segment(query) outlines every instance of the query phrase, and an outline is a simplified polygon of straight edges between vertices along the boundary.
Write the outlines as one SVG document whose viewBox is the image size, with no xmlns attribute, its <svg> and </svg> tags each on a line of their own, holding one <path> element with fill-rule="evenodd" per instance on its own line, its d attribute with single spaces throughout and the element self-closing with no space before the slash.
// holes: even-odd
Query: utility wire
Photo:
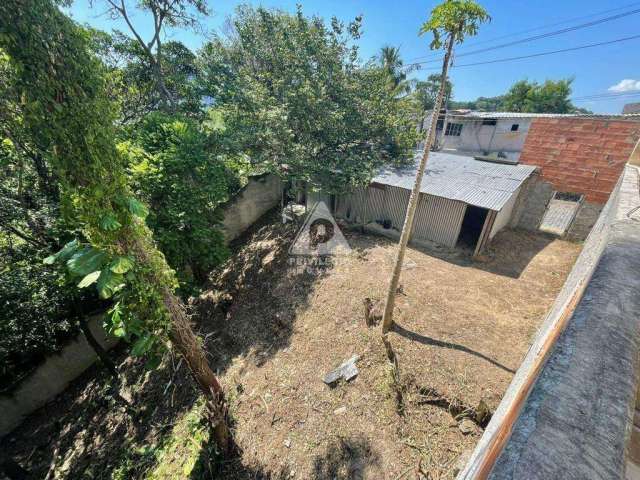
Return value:
<svg viewBox="0 0 640 480">
<path fill-rule="evenodd" d="M 640 35 L 633 35 L 635 36 L 624 37 L 609 41 L 588 44 L 575 47 L 550 51 L 521 56 L 511 57 L 478 62 L 463 64 L 452 65 L 451 68 L 465 67 L 499 63 L 538 57 L 554 54 L 575 51 L 628 41 L 640 38 Z M 406 65 L 405 67 L 418 66 L 428 62 L 414 62 L 416 63 Z M 440 70 L 440 67 L 430 67 L 425 70 Z"/>
<path fill-rule="evenodd" d="M 577 97 L 571 97 L 571 99 L 576 101 L 579 100 L 603 100 L 623 98 L 627 98 L 640 96 L 640 91 L 636 92 L 629 92 L 614 94 L 605 94 L 607 93 L 589 95 Z"/>
<path fill-rule="evenodd" d="M 619 14 L 590 22 L 563 29 L 518 40 L 502 44 L 495 46 L 463 53 L 456 53 L 457 58 L 486 52 L 538 40 L 562 34 L 589 27 L 635 14 L 640 13 L 640 9 L 624 12 Z M 442 58 L 421 62 L 419 63 L 432 63 L 441 62 Z"/>
<path fill-rule="evenodd" d="M 469 48 L 484 44 L 490 43 L 507 38 L 509 38 L 532 32 L 565 24 L 575 21 L 584 20 L 628 8 L 634 7 L 640 5 L 640 2 L 636 2 L 616 8 L 605 10 L 600 12 L 580 17 L 576 17 L 555 23 L 541 26 L 513 33 L 504 35 L 483 41 L 475 42 L 460 47 L 457 51 L 463 50 L 464 51 Z M 439 53 L 432 53 L 434 54 L 417 57 L 409 60 L 412 61 L 430 58 L 440 55 Z"/>
</svg>

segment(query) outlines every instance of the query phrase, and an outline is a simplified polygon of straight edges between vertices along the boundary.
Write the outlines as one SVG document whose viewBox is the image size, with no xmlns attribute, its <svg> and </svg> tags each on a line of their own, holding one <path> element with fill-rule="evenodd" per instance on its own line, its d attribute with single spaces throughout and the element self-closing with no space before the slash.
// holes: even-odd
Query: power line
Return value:
<svg viewBox="0 0 640 480">
<path fill-rule="evenodd" d="M 640 5 L 640 2 L 635 2 L 633 3 L 587 15 L 563 20 L 562 21 L 512 33 L 477 42 L 472 42 L 459 48 L 458 51 L 463 50 L 484 44 L 490 43 L 507 38 L 509 38 L 540 30 L 570 23 L 575 21 L 584 20 L 606 14 Z M 412 58 L 410 61 L 419 60 L 423 58 L 430 58 L 441 54 L 432 53 L 434 54 Z"/>
<path fill-rule="evenodd" d="M 635 35 L 633 36 L 625 37 L 609 41 L 588 44 L 575 47 L 550 51 L 537 53 L 533 54 L 499 59 L 463 64 L 452 65 L 451 68 L 465 67 L 499 63 L 538 57 L 554 54 L 574 51 L 612 44 L 628 41 L 640 38 L 640 35 Z M 417 66 L 428 62 L 417 62 L 415 63 L 406 65 L 406 67 Z M 440 67 L 431 67 L 426 70 L 440 70 Z"/>
<path fill-rule="evenodd" d="M 567 28 L 514 41 L 487 48 L 472 51 L 464 53 L 456 54 L 457 58 L 486 52 L 542 39 L 562 34 L 597 25 L 622 18 L 634 14 L 640 13 L 640 9 L 633 10 L 624 12 L 611 16 Z M 441 62 L 443 58 L 441 57 L 437 59 L 420 62 L 418 63 L 430 63 Z"/>
<path fill-rule="evenodd" d="M 630 98 L 640 96 L 640 91 L 635 92 L 613 93 L 607 93 L 595 94 L 577 97 L 570 98 L 575 101 L 586 100 L 604 100 L 624 98 Z"/>
</svg>

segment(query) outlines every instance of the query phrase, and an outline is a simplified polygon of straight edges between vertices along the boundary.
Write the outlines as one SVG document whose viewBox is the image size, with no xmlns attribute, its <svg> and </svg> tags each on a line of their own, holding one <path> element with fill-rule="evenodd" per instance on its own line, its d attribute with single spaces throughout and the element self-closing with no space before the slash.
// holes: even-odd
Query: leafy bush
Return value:
<svg viewBox="0 0 640 480">
<path fill-rule="evenodd" d="M 27 373 L 40 361 L 49 354 L 58 351 L 70 337 L 75 336 L 78 332 L 74 305 L 80 301 L 80 294 L 74 286 L 66 285 L 63 273 L 42 263 L 43 253 L 23 244 L 16 248 L 2 248 L 2 257 L 0 261 L 0 390 L 4 391 Z"/>
<path fill-rule="evenodd" d="M 227 200 L 230 187 L 236 183 L 224 155 L 216 153 L 216 145 L 209 142 L 212 136 L 204 133 L 193 120 L 156 113 L 147 116 L 131 133 L 131 139 L 120 144 L 120 149 L 127 156 L 133 185 L 139 195 L 147 201 L 150 207 L 148 222 L 160 247 L 171 267 L 176 270 L 182 285 L 191 286 L 203 282 L 209 272 L 226 258 L 227 250 L 220 226 L 221 216 L 217 208 L 223 202 Z"/>
</svg>

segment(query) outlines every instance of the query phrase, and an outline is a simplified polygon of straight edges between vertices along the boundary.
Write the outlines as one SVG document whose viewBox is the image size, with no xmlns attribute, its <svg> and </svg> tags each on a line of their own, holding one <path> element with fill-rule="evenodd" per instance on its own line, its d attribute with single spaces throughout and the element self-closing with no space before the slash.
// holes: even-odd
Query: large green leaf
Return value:
<svg viewBox="0 0 640 480">
<path fill-rule="evenodd" d="M 67 265 L 72 274 L 80 276 L 84 276 L 96 271 L 97 270 L 101 270 L 108 259 L 107 254 L 89 246 L 83 248 L 77 252 L 68 260 Z"/>
<path fill-rule="evenodd" d="M 130 196 L 127 200 L 127 205 L 131 213 L 136 216 L 140 218 L 145 219 L 148 214 L 148 210 L 146 206 L 136 199 Z"/>
<path fill-rule="evenodd" d="M 76 252 L 79 247 L 79 242 L 75 239 L 66 244 L 60 251 L 50 256 L 46 257 L 42 262 L 50 265 L 58 261 L 62 262 L 66 261 Z"/>
<path fill-rule="evenodd" d="M 100 222 L 100 226 L 103 230 L 108 231 L 113 231 L 117 230 L 122 226 L 120 222 L 116 219 L 114 215 L 108 214 L 102 218 Z"/>
<path fill-rule="evenodd" d="M 98 279 L 101 273 L 102 272 L 98 270 L 91 273 L 85 276 L 78 284 L 78 288 L 84 288 L 96 282 Z"/>
<path fill-rule="evenodd" d="M 147 335 L 138 339 L 133 345 L 131 351 L 132 355 L 137 356 L 141 356 L 145 355 L 149 351 L 150 351 L 153 346 L 154 340 L 152 336 Z"/>
<path fill-rule="evenodd" d="M 120 274 L 124 274 L 128 272 L 133 266 L 133 261 L 128 257 L 118 257 L 114 259 L 110 266 L 110 270 L 115 273 Z"/>
<path fill-rule="evenodd" d="M 124 286 L 124 278 L 122 274 L 114 273 L 110 269 L 106 269 L 101 272 L 97 282 L 97 289 L 100 297 L 104 299 L 110 298 L 119 290 Z"/>
</svg>

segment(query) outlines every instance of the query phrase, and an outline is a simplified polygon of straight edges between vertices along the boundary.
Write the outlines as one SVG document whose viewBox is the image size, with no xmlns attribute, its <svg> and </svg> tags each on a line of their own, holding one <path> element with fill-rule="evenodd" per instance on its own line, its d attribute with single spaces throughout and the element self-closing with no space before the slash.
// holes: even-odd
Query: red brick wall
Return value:
<svg viewBox="0 0 640 480">
<path fill-rule="evenodd" d="M 613 189 L 640 135 L 640 122 L 586 118 L 535 118 L 531 125 L 520 158 L 520 163 L 539 166 L 544 180 L 551 182 L 556 190 L 584 194 L 588 202 L 605 203 Z"/>
</svg>

